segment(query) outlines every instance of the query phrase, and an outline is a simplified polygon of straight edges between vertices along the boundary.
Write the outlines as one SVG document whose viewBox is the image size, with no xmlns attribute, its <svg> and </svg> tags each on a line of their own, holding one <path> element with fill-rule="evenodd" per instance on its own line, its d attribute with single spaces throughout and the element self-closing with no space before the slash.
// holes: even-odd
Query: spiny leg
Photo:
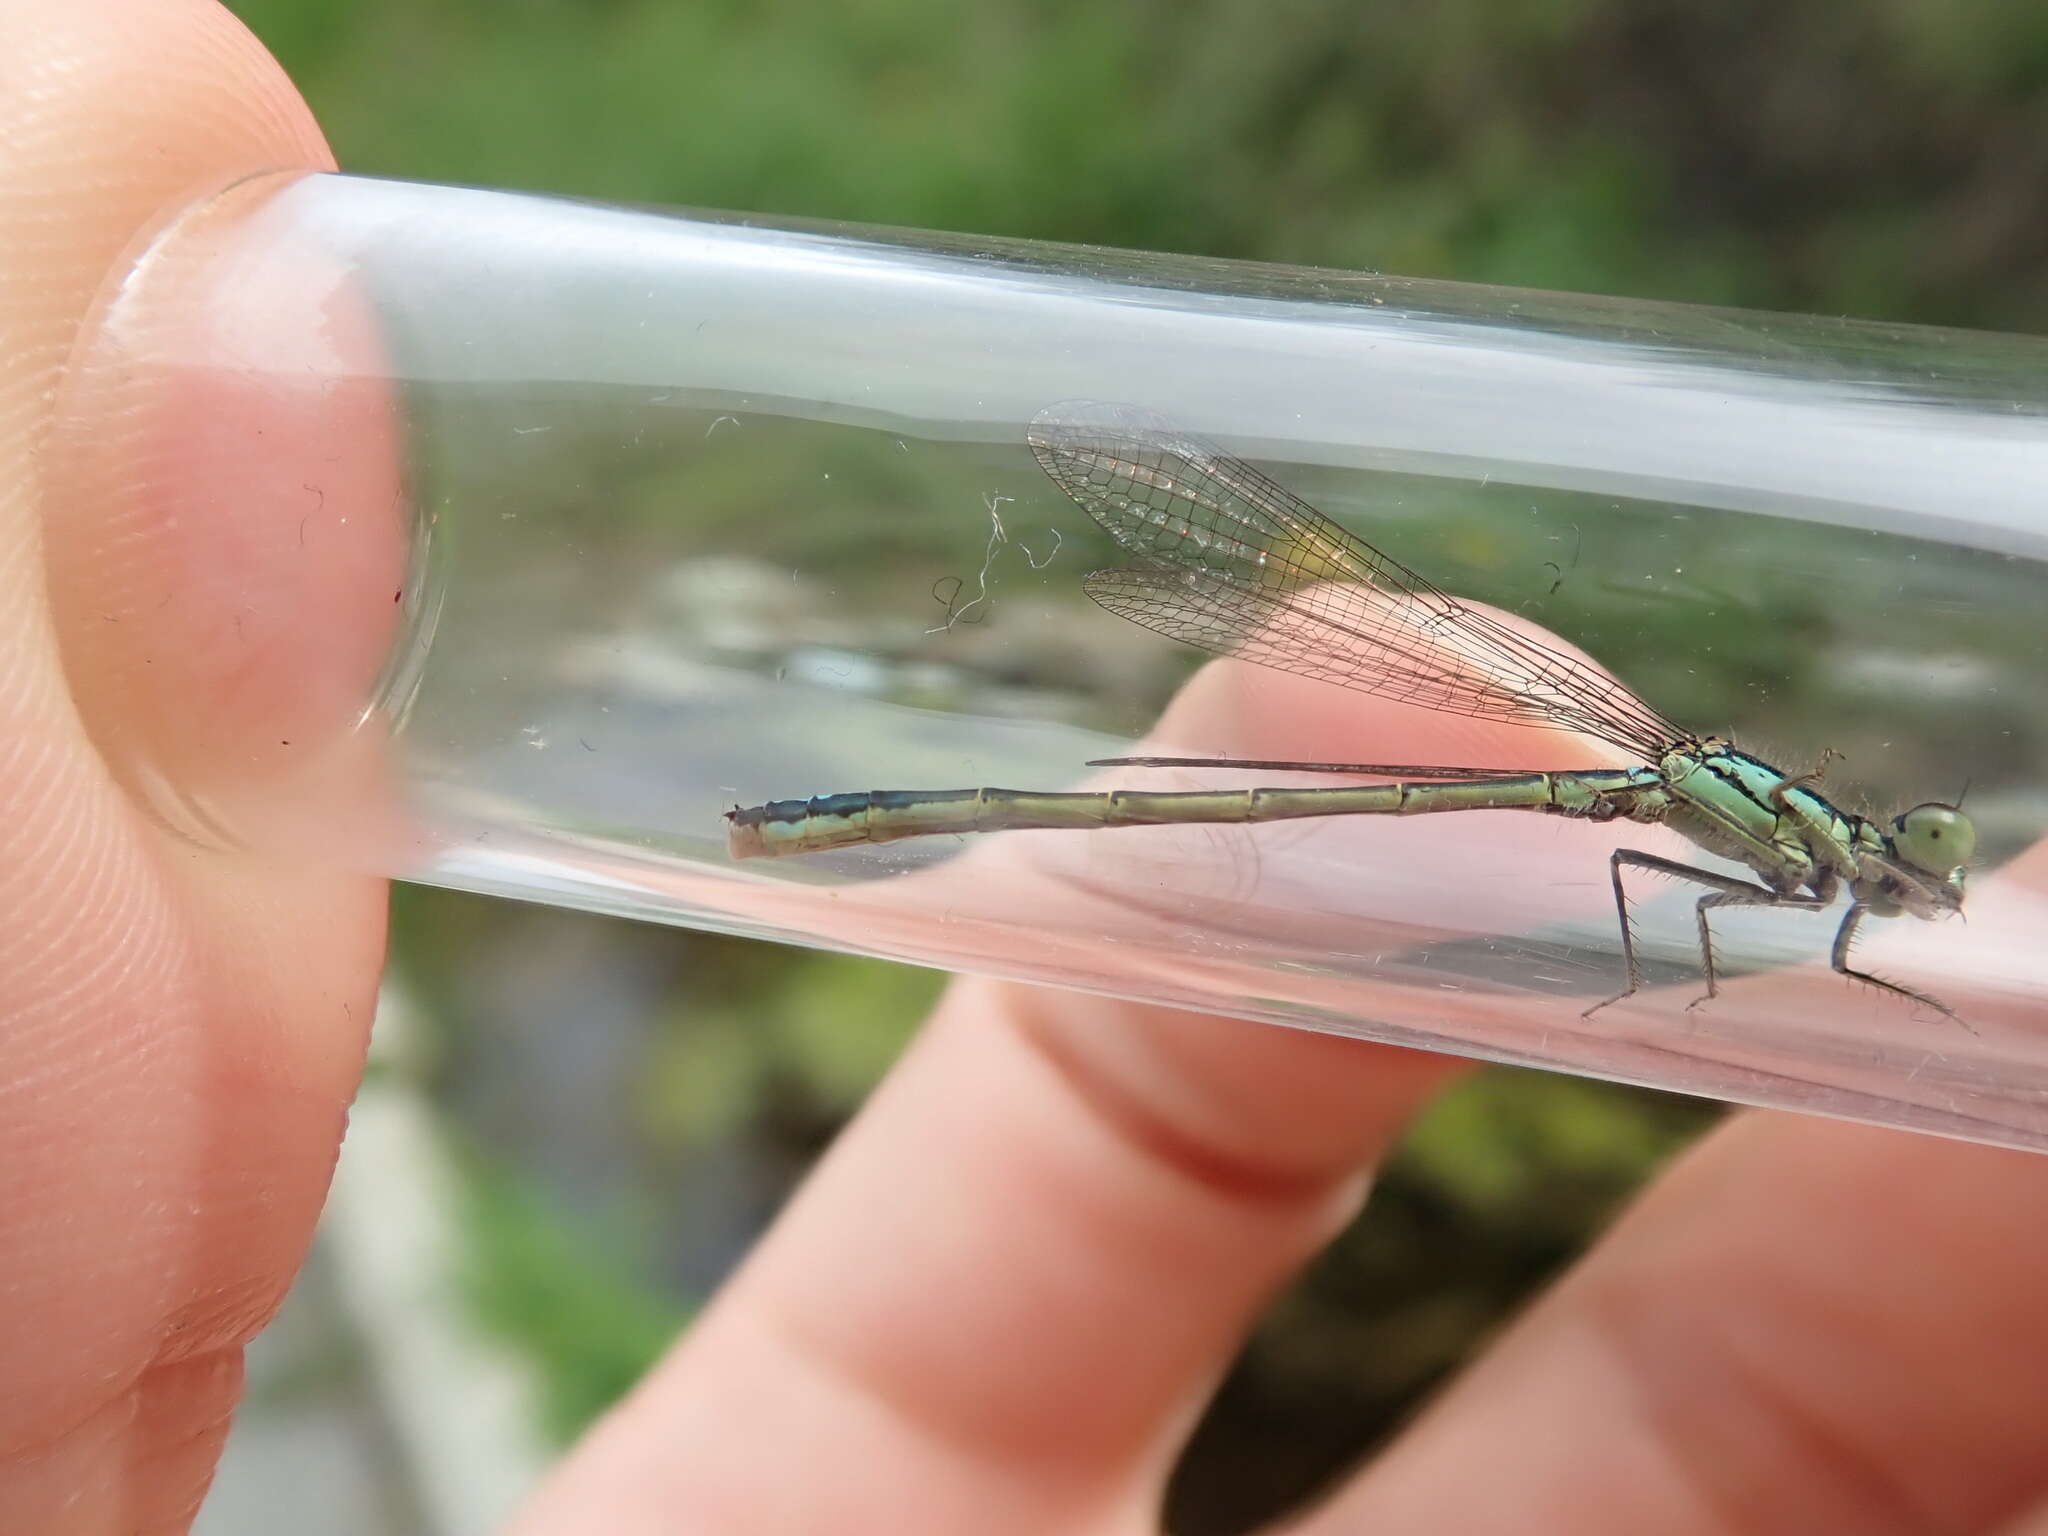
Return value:
<svg viewBox="0 0 2048 1536">
<path fill-rule="evenodd" d="M 1624 990 L 1584 1010 L 1583 1018 L 1637 993 L 1642 985 L 1622 875 L 1623 867 L 1634 867 L 1670 875 L 1712 887 L 1717 894 L 1703 898 L 1696 909 L 1701 934 L 1702 956 L 1709 983 L 1709 997 L 1714 993 L 1714 966 L 1707 917 L 1708 905 L 1737 904 L 1747 905 L 1818 904 L 1817 898 L 1791 898 L 1751 882 L 1635 850 L 1619 849 L 1609 859 L 1622 940 L 1627 985 Z"/>
<path fill-rule="evenodd" d="M 1832 949 L 1831 966 L 1837 973 L 1899 997 L 1929 1007 L 1974 1035 L 1978 1032 L 1952 1008 L 1931 995 L 1853 967 L 1848 963 L 1851 943 L 1868 909 L 1867 903 L 1853 902 L 1838 930 Z"/>
<path fill-rule="evenodd" d="M 1783 893 L 1763 887 L 1743 883 L 1743 889 L 1725 891 L 1701 897 L 1695 906 L 1706 987 L 1706 992 L 1687 1005 L 1689 1011 L 1718 996 L 1718 978 L 1708 913 L 1710 909 L 1726 906 L 1786 906 L 1800 908 L 1815 908 L 1827 905 L 1833 898 L 1833 894 Z"/>
</svg>

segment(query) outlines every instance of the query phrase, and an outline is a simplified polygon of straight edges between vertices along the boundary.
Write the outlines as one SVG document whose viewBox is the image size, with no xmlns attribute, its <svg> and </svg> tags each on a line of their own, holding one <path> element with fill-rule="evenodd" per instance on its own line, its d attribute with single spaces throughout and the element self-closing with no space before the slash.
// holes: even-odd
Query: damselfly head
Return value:
<svg viewBox="0 0 2048 1536">
<path fill-rule="evenodd" d="M 1961 908 L 1966 865 L 1975 852 L 1976 834 L 1972 820 L 1955 806 L 1933 802 L 1915 806 L 1894 819 L 1890 842 L 1898 861 L 1939 882 L 1940 909 L 1951 911 Z"/>
</svg>

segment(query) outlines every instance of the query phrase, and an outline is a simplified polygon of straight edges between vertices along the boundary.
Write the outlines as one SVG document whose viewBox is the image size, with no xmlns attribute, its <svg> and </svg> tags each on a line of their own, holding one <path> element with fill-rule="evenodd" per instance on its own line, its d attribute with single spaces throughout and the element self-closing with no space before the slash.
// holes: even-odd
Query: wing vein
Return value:
<svg viewBox="0 0 2048 1536">
<path fill-rule="evenodd" d="M 1106 531 L 1136 563 L 1090 574 L 1083 587 L 1105 609 L 1162 635 L 1211 652 L 1447 713 L 1577 731 L 1654 762 L 1671 744 L 1690 737 L 1617 681 L 1456 599 L 1333 521 L 1253 467 L 1137 408 L 1092 402 L 1065 402 L 1034 416 L 1026 440 L 1046 474 Z"/>
</svg>

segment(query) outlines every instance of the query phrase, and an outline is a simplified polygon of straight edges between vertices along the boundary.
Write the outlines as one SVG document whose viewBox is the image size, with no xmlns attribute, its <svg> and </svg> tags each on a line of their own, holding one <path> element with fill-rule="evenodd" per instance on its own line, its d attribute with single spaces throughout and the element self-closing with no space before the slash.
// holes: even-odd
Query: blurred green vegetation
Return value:
<svg viewBox="0 0 2048 1536">
<path fill-rule="evenodd" d="M 1481 281 L 2028 330 L 2048 324 L 2048 7 L 1954 7 L 1943 1 L 1444 0 L 1424 6 L 987 0 L 946 6 L 902 0 L 230 0 L 303 87 L 347 168 L 363 173 L 1328 265 Z M 1657 1162 L 1713 1118 L 1706 1106 L 1547 1076 L 1487 1071 L 1444 1097 L 1406 1139 L 1369 1210 L 1265 1320 L 1202 1428 L 1174 1486 L 1174 1528 L 1189 1535 L 1240 1529 L 1310 1490 L 1388 1429 L 1536 1286 L 1574 1256 Z M 659 1043 L 627 1109 L 648 1146 L 671 1158 L 742 1134 L 783 1149 L 787 1183 L 856 1103 L 933 993 L 931 977 L 697 935 L 661 935 L 674 963 Z M 565 1435 L 626 1385 L 696 1298 L 655 1289 L 567 1237 L 578 1217 L 502 1166 L 478 1181 L 478 1265 L 488 1311 L 548 1358 Z M 399 954 L 447 1017 L 463 1017 L 466 979 L 508 919 L 490 902 L 414 890 L 400 904 Z M 1657 701 L 1707 721 L 1736 720 L 1753 671 L 1738 603 L 1715 676 L 1635 679 Z M 1793 574 L 1761 573 L 1752 611 L 1808 625 Z"/>
<path fill-rule="evenodd" d="M 588 1223 L 575 1224 L 518 1174 L 478 1149 L 467 1160 L 464 1288 L 478 1321 L 512 1339 L 537 1368 L 543 1429 L 565 1444 L 628 1391 L 689 1318 L 689 1304 L 658 1289 L 646 1279 L 638 1244 L 596 1241 Z"/>
<path fill-rule="evenodd" d="M 2022 6 L 1953 7 L 1942 0 L 1738 0 L 1705 8 L 1654 0 L 1442 0 L 1425 8 L 1294 0 L 1271 6 L 1180 0 L 991 0 L 950 6 L 909 0 L 693 0 L 238 0 L 234 7 L 299 81 L 346 166 L 362 173 L 1372 269 L 1469 280 L 2037 330 L 2048 307 L 2048 267 L 2035 196 L 2045 151 L 2039 97 L 2048 80 L 2048 13 Z"/>
</svg>

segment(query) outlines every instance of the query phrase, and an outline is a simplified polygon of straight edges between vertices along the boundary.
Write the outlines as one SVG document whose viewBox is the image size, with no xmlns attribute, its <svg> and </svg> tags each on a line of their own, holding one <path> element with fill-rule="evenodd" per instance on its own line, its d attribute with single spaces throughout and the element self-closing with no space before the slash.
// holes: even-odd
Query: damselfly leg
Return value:
<svg viewBox="0 0 2048 1536">
<path fill-rule="evenodd" d="M 1624 990 L 1583 1010 L 1582 1019 L 1635 994 L 1643 986 L 1622 871 L 1625 866 L 1673 876 L 1713 888 L 1695 904 L 1698 938 L 1707 991 L 1688 1005 L 1688 1009 L 1718 996 L 1718 978 L 1708 913 L 1714 908 L 1732 906 L 1816 908 L 1829 904 L 1834 893 L 1783 892 L 1752 882 L 1636 850 L 1620 849 L 1611 856 L 1610 869 L 1622 941 L 1626 984 Z"/>
<path fill-rule="evenodd" d="M 1867 902 L 1852 902 L 1836 935 L 1831 952 L 1831 968 L 1843 976 L 1909 1001 L 1927 1006 L 1973 1035 L 1978 1033 L 1960 1014 L 1934 996 L 1853 967 L 1849 963 L 1850 948 L 1862 920 L 1869 910 Z"/>
</svg>

